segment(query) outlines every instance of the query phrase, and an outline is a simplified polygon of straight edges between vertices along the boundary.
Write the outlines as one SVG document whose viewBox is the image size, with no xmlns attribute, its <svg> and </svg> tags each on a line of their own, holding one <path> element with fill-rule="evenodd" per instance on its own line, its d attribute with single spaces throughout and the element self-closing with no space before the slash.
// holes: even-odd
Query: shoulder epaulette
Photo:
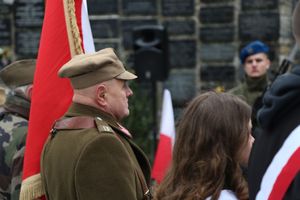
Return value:
<svg viewBox="0 0 300 200">
<path fill-rule="evenodd" d="M 103 120 L 99 117 L 96 117 L 95 120 L 96 125 L 99 132 L 102 133 L 114 133 L 113 129 Z"/>
</svg>

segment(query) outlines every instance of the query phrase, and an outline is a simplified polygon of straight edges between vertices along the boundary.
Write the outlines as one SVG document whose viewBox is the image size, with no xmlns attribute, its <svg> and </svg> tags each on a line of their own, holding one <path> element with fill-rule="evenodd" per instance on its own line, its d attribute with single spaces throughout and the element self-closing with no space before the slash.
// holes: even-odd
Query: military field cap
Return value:
<svg viewBox="0 0 300 200">
<path fill-rule="evenodd" d="M 18 87 L 30 84 L 34 83 L 33 82 L 34 75 L 36 64 L 36 60 L 34 59 L 26 59 L 22 60 L 19 60 L 12 63 L 3 68 L 0 72 L 0 77 L 6 86 L 12 88 Z"/>
<path fill-rule="evenodd" d="M 88 54 L 82 54 L 74 56 L 71 60 L 61 67 L 58 73 L 59 77 L 65 78 L 69 78 L 74 89 L 81 89 L 92 86 L 98 83 L 105 81 L 110 80 L 114 78 L 124 80 L 131 80 L 137 78 L 137 76 L 125 70 L 124 66 L 117 56 L 112 48 L 106 48 L 97 52 Z"/>
<path fill-rule="evenodd" d="M 250 43 L 243 48 L 240 53 L 240 59 L 242 64 L 244 64 L 246 58 L 249 56 L 259 53 L 263 53 L 268 54 L 269 50 L 269 47 L 265 44 L 262 42 L 258 40 L 255 41 Z"/>
</svg>

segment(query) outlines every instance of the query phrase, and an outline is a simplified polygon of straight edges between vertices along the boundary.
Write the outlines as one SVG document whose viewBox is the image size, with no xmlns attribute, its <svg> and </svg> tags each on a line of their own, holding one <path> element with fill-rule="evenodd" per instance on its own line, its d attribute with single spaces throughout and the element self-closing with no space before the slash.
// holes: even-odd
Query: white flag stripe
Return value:
<svg viewBox="0 0 300 200">
<path fill-rule="evenodd" d="M 293 154 L 300 146 L 300 125 L 295 129 L 294 129 L 290 135 L 289 135 L 280 149 L 276 154 L 265 173 L 263 177 L 260 190 L 257 195 L 256 198 L 258 200 L 267 200 L 272 190 L 277 178 L 279 175 L 281 171 L 287 163 L 290 158 Z"/>
<path fill-rule="evenodd" d="M 172 144 L 174 144 L 175 136 L 175 130 L 174 115 L 172 103 L 171 95 L 169 90 L 165 89 L 164 91 L 163 100 L 162 111 L 161 115 L 160 134 L 163 134 L 171 138 L 172 140 Z"/>
<path fill-rule="evenodd" d="M 93 38 L 90 24 L 88 14 L 88 12 L 86 0 L 82 0 L 81 14 L 82 30 L 83 38 L 83 42 L 84 52 L 86 53 L 90 53 L 95 52 L 95 50 Z"/>
</svg>

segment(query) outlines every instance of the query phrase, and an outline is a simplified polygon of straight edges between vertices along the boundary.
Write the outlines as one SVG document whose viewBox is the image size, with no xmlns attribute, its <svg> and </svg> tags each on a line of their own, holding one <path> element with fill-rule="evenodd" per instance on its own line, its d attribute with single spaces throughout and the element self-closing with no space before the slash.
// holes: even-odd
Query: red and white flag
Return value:
<svg viewBox="0 0 300 200">
<path fill-rule="evenodd" d="M 155 179 L 157 183 L 160 183 L 164 177 L 172 159 L 172 152 L 175 139 L 175 128 L 174 115 L 172 103 L 171 95 L 169 90 L 165 89 L 164 91 L 162 109 L 161 119 L 160 130 L 159 142 L 154 162 L 152 173 L 152 178 Z"/>
<path fill-rule="evenodd" d="M 261 182 L 260 189 L 256 196 L 255 200 L 271 200 L 284 199 L 286 193 L 290 185 L 296 176 L 299 174 L 300 170 L 300 125 L 297 126 L 289 135 L 285 140 L 283 144 L 273 158 L 273 159 L 267 168 Z"/>
<path fill-rule="evenodd" d="M 62 116 L 66 111 L 71 101 L 73 95 L 70 83 L 68 79 L 61 79 L 56 75 L 61 66 L 70 60 L 75 55 L 94 51 L 94 45 L 88 18 L 86 0 L 47 0 L 46 2 L 44 19 L 39 48 L 36 69 L 34 79 L 34 85 L 32 98 L 28 132 L 26 143 L 21 191 L 20 200 L 31 200 L 42 196 L 44 193 L 41 183 L 40 172 L 40 157 L 43 146 L 48 136 L 54 121 Z"/>
</svg>

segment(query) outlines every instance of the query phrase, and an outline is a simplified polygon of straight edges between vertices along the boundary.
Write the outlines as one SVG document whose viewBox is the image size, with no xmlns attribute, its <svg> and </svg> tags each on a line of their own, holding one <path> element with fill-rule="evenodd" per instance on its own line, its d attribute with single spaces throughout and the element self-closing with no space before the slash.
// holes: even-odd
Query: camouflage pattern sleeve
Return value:
<svg viewBox="0 0 300 200">
<path fill-rule="evenodd" d="M 0 121 L 0 183 L 0 197 L 5 196 L 1 199 L 14 199 L 19 200 L 19 195 L 22 178 L 23 158 L 25 147 L 26 136 L 28 127 L 28 121 L 21 117 L 10 114 L 6 114 Z"/>
</svg>

